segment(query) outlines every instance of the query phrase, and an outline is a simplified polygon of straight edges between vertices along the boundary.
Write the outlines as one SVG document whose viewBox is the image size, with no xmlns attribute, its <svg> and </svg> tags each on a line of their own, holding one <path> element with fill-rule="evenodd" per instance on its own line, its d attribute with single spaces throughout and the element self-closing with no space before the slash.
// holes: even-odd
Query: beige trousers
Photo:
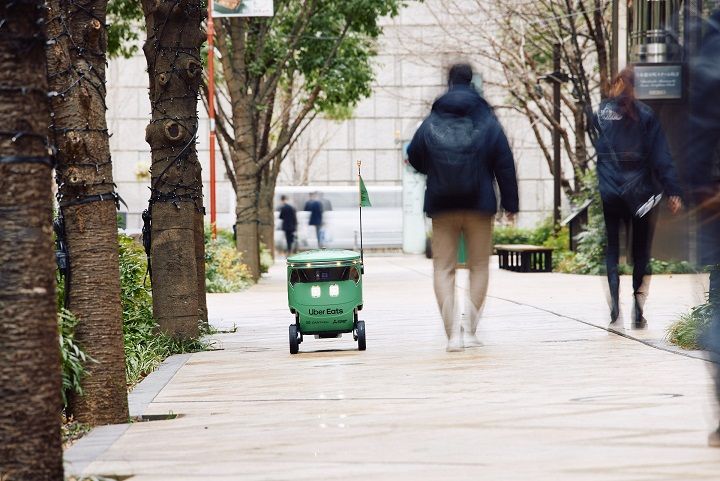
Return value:
<svg viewBox="0 0 720 481">
<path fill-rule="evenodd" d="M 434 273 L 434 289 L 447 336 L 460 329 L 460 317 L 455 311 L 455 276 L 460 233 L 464 234 L 466 249 L 466 261 L 469 272 L 469 295 L 466 300 L 466 312 L 469 320 L 467 328 L 471 334 L 475 333 L 486 297 L 489 273 L 488 269 L 492 246 L 492 236 L 493 216 L 473 211 L 453 211 L 434 215 L 432 219 L 432 246 Z"/>
</svg>

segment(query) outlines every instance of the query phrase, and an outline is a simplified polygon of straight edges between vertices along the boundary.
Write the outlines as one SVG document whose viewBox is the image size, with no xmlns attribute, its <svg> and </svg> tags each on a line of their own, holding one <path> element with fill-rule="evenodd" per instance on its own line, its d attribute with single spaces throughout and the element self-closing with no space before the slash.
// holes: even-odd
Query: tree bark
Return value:
<svg viewBox="0 0 720 481">
<path fill-rule="evenodd" d="M 199 333 L 198 328 L 200 322 L 195 247 L 194 205 L 187 203 L 180 203 L 176 206 L 165 202 L 157 202 L 152 207 L 152 244 L 151 251 L 153 298 L 153 313 L 161 331 L 177 338 L 190 338 L 197 337 Z"/>
<path fill-rule="evenodd" d="M 253 279 L 257 281 L 260 277 L 260 271 L 258 215 L 258 206 L 257 199 L 259 188 L 258 176 L 253 172 L 248 173 L 236 173 L 236 180 L 237 188 L 236 195 L 237 199 L 236 212 L 236 247 L 241 254 L 243 263 L 247 266 Z"/>
<path fill-rule="evenodd" d="M 149 91 L 152 110 L 152 119 L 146 130 L 146 140 L 151 146 L 152 155 L 150 212 L 151 216 L 151 258 L 154 316 L 162 330 L 177 338 L 195 337 L 199 334 L 198 324 L 204 317 L 204 276 L 199 277 L 204 268 L 204 247 L 199 235 L 204 227 L 197 217 L 203 212 L 201 170 L 195 146 L 198 126 L 197 112 L 198 90 L 202 73 L 200 50 L 204 37 L 201 27 L 204 11 L 200 0 L 181 0 L 174 2 L 142 0 L 146 20 L 147 40 L 143 48 L 148 63 Z"/>
<path fill-rule="evenodd" d="M 4 481 L 59 481 L 63 479 L 62 453 L 60 432 L 61 384 L 54 273 L 55 267 L 52 249 L 52 165 L 46 142 L 50 117 L 47 95 L 46 63 L 43 31 L 44 3 L 40 1 L 0 2 L 0 133 L 0 397 L 3 407 L 0 423 L 0 476 Z"/>
<path fill-rule="evenodd" d="M 46 51 L 53 120 L 51 130 L 58 151 L 56 171 L 60 211 L 65 220 L 65 229 L 71 270 L 66 283 L 68 291 L 68 308 L 79 320 L 75 333 L 76 341 L 95 362 L 85 363 L 86 373 L 82 380 L 84 395 L 70 397 L 70 410 L 76 420 L 92 425 L 123 423 L 128 420 L 128 413 L 119 271 L 116 204 L 105 112 L 105 73 L 107 38 L 105 27 L 106 0 L 48 0 L 47 32 L 50 41 Z"/>
<path fill-rule="evenodd" d="M 258 201 L 259 205 L 258 213 L 259 235 L 260 242 L 264 244 L 269 250 L 274 260 L 275 257 L 275 221 L 273 205 L 277 176 L 273 176 L 273 172 L 268 168 L 262 177 L 259 192 L 259 197 Z"/>
<path fill-rule="evenodd" d="M 195 256 L 197 279 L 198 308 L 200 319 L 207 328 L 208 326 L 208 316 L 206 296 L 205 246 L 204 217 L 204 211 L 200 212 L 195 212 L 194 217 L 194 234 Z"/>
<path fill-rule="evenodd" d="M 274 260 L 275 256 L 275 252 L 274 219 L 274 213 L 272 207 L 272 200 L 270 201 L 270 205 L 268 207 L 266 199 L 261 199 L 258 219 L 258 233 L 260 242 L 269 250 Z M 270 192 L 270 197 L 272 198 L 274 192 Z M 261 196 L 268 197 L 264 192 Z"/>
</svg>

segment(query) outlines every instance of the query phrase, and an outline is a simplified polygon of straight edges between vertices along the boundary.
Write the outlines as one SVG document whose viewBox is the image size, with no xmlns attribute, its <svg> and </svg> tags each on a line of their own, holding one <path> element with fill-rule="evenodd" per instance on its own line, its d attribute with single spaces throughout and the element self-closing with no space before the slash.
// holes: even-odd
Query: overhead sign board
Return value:
<svg viewBox="0 0 720 481">
<path fill-rule="evenodd" d="M 212 9 L 212 17 L 266 17 L 273 16 L 273 0 L 213 0 Z"/>
<path fill-rule="evenodd" d="M 635 94 L 638 99 L 645 100 L 677 100 L 683 98 L 683 64 L 634 64 L 635 82 Z"/>
</svg>

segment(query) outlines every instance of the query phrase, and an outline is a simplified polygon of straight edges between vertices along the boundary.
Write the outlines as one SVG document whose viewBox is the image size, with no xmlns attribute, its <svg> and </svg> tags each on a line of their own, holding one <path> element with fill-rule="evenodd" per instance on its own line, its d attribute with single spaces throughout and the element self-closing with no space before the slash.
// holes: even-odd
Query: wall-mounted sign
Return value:
<svg viewBox="0 0 720 481">
<path fill-rule="evenodd" d="M 212 13 L 213 17 L 252 17 L 273 16 L 273 0 L 213 0 L 212 9 Z"/>
<path fill-rule="evenodd" d="M 635 94 L 638 99 L 645 100 L 677 100 L 683 98 L 683 64 L 634 64 L 635 82 Z"/>
</svg>

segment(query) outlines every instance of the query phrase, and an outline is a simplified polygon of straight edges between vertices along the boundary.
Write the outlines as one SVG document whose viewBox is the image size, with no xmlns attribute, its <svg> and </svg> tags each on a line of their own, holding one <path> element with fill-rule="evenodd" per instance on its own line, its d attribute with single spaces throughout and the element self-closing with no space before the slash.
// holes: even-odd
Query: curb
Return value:
<svg viewBox="0 0 720 481">
<path fill-rule="evenodd" d="M 91 464 L 108 450 L 127 430 L 131 423 L 114 425 L 100 426 L 94 428 L 86 435 L 64 452 L 64 463 L 66 476 L 80 476 Z M 130 417 L 138 417 L 143 415 L 148 406 L 160 392 L 170 381 L 181 367 L 185 364 L 192 354 L 180 354 L 171 356 L 164 360 L 157 369 L 144 378 L 128 395 L 128 401 Z"/>
</svg>

